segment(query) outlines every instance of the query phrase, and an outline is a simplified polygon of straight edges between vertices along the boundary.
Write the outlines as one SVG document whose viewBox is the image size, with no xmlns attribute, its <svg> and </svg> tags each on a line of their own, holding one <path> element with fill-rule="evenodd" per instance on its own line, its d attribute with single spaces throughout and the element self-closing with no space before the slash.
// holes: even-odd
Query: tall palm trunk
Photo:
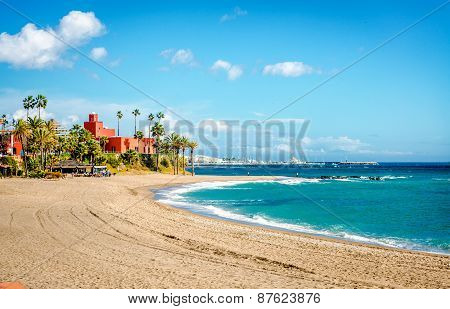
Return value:
<svg viewBox="0 0 450 309">
<path fill-rule="evenodd" d="M 120 119 L 118 119 L 117 130 L 118 131 L 117 136 L 120 136 Z"/>
<path fill-rule="evenodd" d="M 155 148 L 156 148 L 156 172 L 160 171 L 159 170 L 159 161 L 160 157 L 159 150 L 159 145 L 157 144 Z"/>
<path fill-rule="evenodd" d="M 43 148 L 41 145 L 40 152 L 41 169 L 43 170 L 46 168 L 43 166 L 44 162 L 44 153 Z"/>
<path fill-rule="evenodd" d="M 28 171 L 27 156 L 26 145 L 24 145 L 23 139 L 21 139 L 19 140 L 22 146 L 23 156 L 24 163 L 25 167 L 25 176 L 28 177 Z"/>
<path fill-rule="evenodd" d="M 176 173 L 179 174 L 179 150 L 177 147 L 176 154 Z"/>
<path fill-rule="evenodd" d="M 185 150 L 183 147 L 182 152 L 182 161 L 183 175 L 186 175 L 185 166 Z"/>
<path fill-rule="evenodd" d="M 193 154 L 193 150 L 191 147 L 190 156 L 191 166 L 192 172 L 192 176 L 193 176 L 195 175 L 194 168 Z"/>
<path fill-rule="evenodd" d="M 175 176 L 176 172 L 176 151 L 174 148 L 173 153 L 173 173 Z"/>
<path fill-rule="evenodd" d="M 137 116 L 135 116 L 134 132 L 135 136 L 137 132 L 136 121 L 137 123 Z"/>
</svg>

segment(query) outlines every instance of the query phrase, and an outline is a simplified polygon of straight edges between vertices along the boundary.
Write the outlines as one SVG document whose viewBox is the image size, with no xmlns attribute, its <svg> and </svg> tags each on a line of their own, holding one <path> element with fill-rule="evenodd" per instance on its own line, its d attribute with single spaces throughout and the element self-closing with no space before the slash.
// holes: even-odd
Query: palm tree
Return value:
<svg viewBox="0 0 450 309">
<path fill-rule="evenodd" d="M 51 136 L 51 132 L 48 131 L 46 127 L 42 127 L 37 129 L 37 130 L 33 132 L 34 138 L 38 141 L 39 145 L 40 155 L 40 166 L 43 171 L 45 169 L 44 160 L 44 148 L 47 143 L 50 143 Z"/>
<path fill-rule="evenodd" d="M 41 108 L 44 109 L 48 106 L 47 105 L 48 101 L 46 97 L 40 94 L 35 98 L 35 105 L 38 109 L 38 115 L 40 120 L 41 118 L 40 114 Z"/>
<path fill-rule="evenodd" d="M 102 147 L 103 151 L 104 152 L 105 152 L 106 144 L 107 144 L 109 140 L 107 136 L 101 136 L 99 140 L 100 146 Z"/>
<path fill-rule="evenodd" d="M 28 119 L 29 115 L 29 109 L 32 109 L 34 106 L 34 100 L 33 96 L 30 95 L 23 99 L 23 106 L 26 110 L 27 116 L 26 114 L 26 119 Z"/>
<path fill-rule="evenodd" d="M 158 122 L 161 122 L 159 121 L 165 117 L 165 116 L 163 112 L 158 112 L 157 114 Z"/>
<path fill-rule="evenodd" d="M 44 169 L 47 165 L 47 158 L 49 153 L 56 148 L 57 144 L 56 128 L 56 124 L 55 120 L 52 119 L 44 123 L 44 127 L 47 132 L 47 137 L 45 141 L 43 146 L 44 152 Z"/>
<path fill-rule="evenodd" d="M 135 119 L 134 133 L 136 136 L 137 130 L 136 126 L 137 120 L 137 116 L 141 114 L 140 113 L 139 109 L 134 109 L 136 110 L 133 110 L 132 114 L 134 115 Z"/>
<path fill-rule="evenodd" d="M 138 152 L 141 152 L 139 151 L 140 145 L 140 141 L 142 140 L 144 136 L 143 132 L 139 131 L 137 131 L 135 135 L 135 138 L 139 139 L 138 140 Z"/>
<path fill-rule="evenodd" d="M 154 147 L 155 145 L 156 155 L 156 171 L 160 170 L 159 169 L 159 165 L 161 142 L 161 136 L 163 136 L 165 130 L 163 125 L 158 121 L 159 122 L 155 123 L 151 130 L 152 130 L 152 136 L 153 136 L 155 140 Z"/>
<path fill-rule="evenodd" d="M 44 121 L 34 116 L 33 118 L 29 117 L 28 119 L 28 123 L 30 130 L 32 134 L 30 136 L 30 140 L 27 144 L 28 150 L 27 148 L 27 152 L 30 151 L 35 159 L 38 148 L 39 144 L 39 140 L 37 138 L 34 133 L 39 129 L 43 128 L 44 126 Z"/>
<path fill-rule="evenodd" d="M 117 129 L 118 133 L 117 131 L 117 136 L 120 136 L 120 121 L 123 117 L 123 115 L 121 111 L 118 111 L 116 115 L 116 116 L 118 120 Z"/>
<path fill-rule="evenodd" d="M 149 131 L 148 133 L 150 139 L 151 136 L 151 128 L 152 122 L 154 119 L 154 115 L 151 113 L 149 114 L 147 119 L 149 120 Z"/>
<path fill-rule="evenodd" d="M 25 167 L 25 176 L 28 176 L 27 157 L 26 152 L 26 148 L 27 140 L 30 135 L 30 130 L 29 126 L 26 121 L 20 119 L 16 122 L 13 133 L 16 138 L 18 139 L 22 146 L 23 152 L 23 159 Z"/>
<path fill-rule="evenodd" d="M 185 151 L 187 147 L 188 149 L 189 139 L 184 136 L 183 135 L 180 139 L 180 145 L 182 153 L 182 163 L 183 175 L 185 175 Z"/>
<path fill-rule="evenodd" d="M 181 144 L 180 141 L 180 137 L 177 133 L 173 132 L 170 135 L 166 136 L 165 141 L 169 144 L 172 151 L 173 157 L 173 161 L 172 159 L 173 165 L 173 171 L 174 175 L 179 172 L 178 171 L 178 156 Z"/>
<path fill-rule="evenodd" d="M 4 114 L 2 115 L 0 121 L 1 119 L 2 129 L 3 130 L 5 130 L 6 125 L 8 122 L 6 118 L 7 117 L 6 114 Z"/>
<path fill-rule="evenodd" d="M 198 147 L 198 143 L 197 142 L 192 140 L 193 141 L 189 141 L 188 146 L 190 149 L 190 159 L 191 163 L 192 175 L 193 176 L 195 175 L 194 168 L 194 161 L 193 157 L 194 149 Z"/>
</svg>

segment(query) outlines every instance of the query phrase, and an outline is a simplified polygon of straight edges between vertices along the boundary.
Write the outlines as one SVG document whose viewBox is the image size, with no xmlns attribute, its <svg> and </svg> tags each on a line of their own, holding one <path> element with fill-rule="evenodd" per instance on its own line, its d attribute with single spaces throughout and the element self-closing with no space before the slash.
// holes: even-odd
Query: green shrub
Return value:
<svg viewBox="0 0 450 309">
<path fill-rule="evenodd" d="M 125 164 L 131 165 L 139 162 L 139 156 L 137 152 L 133 150 L 129 149 L 124 153 L 121 154 L 121 158 Z"/>
<path fill-rule="evenodd" d="M 119 157 L 115 154 L 111 154 L 113 155 L 108 155 L 106 156 L 106 160 L 107 164 L 111 165 L 113 168 L 117 168 L 121 163 L 121 161 Z"/>
<path fill-rule="evenodd" d="M 156 166 L 156 155 L 142 154 L 140 155 L 140 159 L 143 165 L 148 168 L 154 170 Z"/>
<path fill-rule="evenodd" d="M 32 171 L 28 174 L 30 178 L 44 178 L 46 174 L 44 171 L 40 170 L 35 170 L 37 171 Z"/>
<path fill-rule="evenodd" d="M 161 161 L 161 165 L 166 168 L 167 168 L 171 165 L 169 159 L 165 157 L 162 157 Z"/>
</svg>

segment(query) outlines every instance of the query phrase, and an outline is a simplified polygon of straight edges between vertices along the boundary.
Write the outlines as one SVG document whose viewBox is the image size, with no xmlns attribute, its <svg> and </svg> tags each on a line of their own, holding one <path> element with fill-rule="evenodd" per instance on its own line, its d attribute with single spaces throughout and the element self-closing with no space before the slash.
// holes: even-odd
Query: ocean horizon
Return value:
<svg viewBox="0 0 450 309">
<path fill-rule="evenodd" d="M 384 163 L 368 166 L 329 166 L 206 166 L 196 167 L 196 175 L 243 176 L 247 175 L 260 176 L 276 176 L 275 180 L 254 180 L 211 182 L 205 182 L 167 188 L 156 192 L 156 198 L 162 202 L 207 216 L 267 227 L 390 247 L 450 255 L 450 228 L 449 224 L 450 204 L 450 163 L 431 163 L 409 162 L 407 163 Z"/>
</svg>

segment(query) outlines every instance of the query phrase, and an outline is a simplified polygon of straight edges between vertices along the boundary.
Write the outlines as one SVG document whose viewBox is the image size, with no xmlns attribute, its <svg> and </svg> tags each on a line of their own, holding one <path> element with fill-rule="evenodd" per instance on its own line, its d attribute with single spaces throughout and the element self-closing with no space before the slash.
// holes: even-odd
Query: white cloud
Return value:
<svg viewBox="0 0 450 309">
<path fill-rule="evenodd" d="M 177 50 L 171 59 L 171 63 L 174 64 L 193 64 L 194 62 L 194 56 L 191 50 L 187 49 L 179 49 L 181 50 Z"/>
<path fill-rule="evenodd" d="M 160 52 L 160 56 L 165 57 L 163 58 L 168 58 L 173 54 L 174 50 L 172 49 L 166 49 Z"/>
<path fill-rule="evenodd" d="M 68 43 L 78 45 L 85 42 L 94 37 L 96 37 L 104 33 L 106 27 L 96 18 L 94 13 L 92 12 L 71 11 L 70 13 L 62 18 L 57 32 L 61 39 Z"/>
<path fill-rule="evenodd" d="M 110 62 L 109 65 L 109 66 L 113 68 L 114 67 L 116 67 L 120 65 L 121 61 L 121 59 L 119 58 L 117 59 L 116 59 Z"/>
<path fill-rule="evenodd" d="M 77 115 L 70 115 L 67 117 L 70 121 L 70 122 L 75 123 L 73 122 L 78 122 L 79 120 L 79 116 Z"/>
<path fill-rule="evenodd" d="M 104 58 L 106 57 L 108 53 L 106 49 L 107 48 L 101 47 L 95 47 L 97 48 L 93 48 L 90 52 L 90 57 L 95 60 L 99 60 Z"/>
<path fill-rule="evenodd" d="M 346 136 L 336 137 L 329 136 L 327 137 L 322 137 L 311 139 L 313 138 L 305 137 L 302 139 L 302 143 L 308 151 L 315 152 L 319 151 L 322 152 L 340 152 L 361 153 L 365 153 L 372 152 L 368 149 L 369 144 L 365 143 L 358 139 L 353 139 Z"/>
<path fill-rule="evenodd" d="M 14 120 L 25 119 L 26 119 L 27 115 L 27 113 L 25 109 L 20 109 L 15 111 L 12 117 Z M 40 117 L 45 120 L 52 119 L 54 118 L 54 114 L 46 111 L 45 109 L 41 109 L 40 113 Z M 38 113 L 38 109 L 32 109 L 34 110 L 29 110 L 29 117 L 37 117 L 39 112 Z"/>
<path fill-rule="evenodd" d="M 95 16 L 94 12 L 88 12 L 72 11 L 62 18 L 59 25 L 56 28 L 38 29 L 35 24 L 29 23 L 24 26 L 19 33 L 11 35 L 5 32 L 0 34 L 0 62 L 5 62 L 17 67 L 23 67 L 31 69 L 39 69 L 59 65 L 71 66 L 70 62 L 61 58 L 62 54 L 69 48 L 61 40 L 74 46 L 79 46 L 85 43 L 91 39 L 104 33 L 105 27 Z"/>
<path fill-rule="evenodd" d="M 243 10 L 239 7 L 235 7 L 232 13 L 230 14 L 225 14 L 220 18 L 220 22 L 224 22 L 228 21 L 233 20 L 240 16 L 244 16 L 247 15 L 247 11 Z"/>
<path fill-rule="evenodd" d="M 240 77 L 243 73 L 243 71 L 241 67 L 237 65 L 233 65 L 230 63 L 226 61 L 218 59 L 211 67 L 211 70 L 214 71 L 224 70 L 227 74 L 229 80 L 234 80 Z"/>
<path fill-rule="evenodd" d="M 281 75 L 287 77 L 297 77 L 302 75 L 314 73 L 314 69 L 310 66 L 301 62 L 283 62 L 281 63 L 272 64 L 264 66 L 263 73 L 265 75 Z"/>
</svg>

